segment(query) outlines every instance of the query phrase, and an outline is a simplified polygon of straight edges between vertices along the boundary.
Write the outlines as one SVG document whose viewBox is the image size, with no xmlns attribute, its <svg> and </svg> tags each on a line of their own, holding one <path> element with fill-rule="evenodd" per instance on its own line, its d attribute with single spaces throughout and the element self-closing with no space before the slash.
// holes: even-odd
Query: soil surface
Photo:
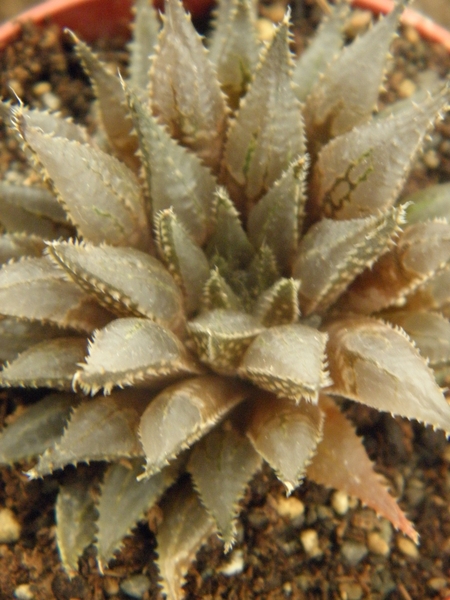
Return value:
<svg viewBox="0 0 450 600">
<path fill-rule="evenodd" d="M 268 469 L 261 472 L 253 481 L 244 500 L 237 543 L 230 555 L 224 556 L 221 543 L 214 536 L 200 551 L 187 576 L 186 597 L 208 600 L 223 598 L 231 600 L 331 599 L 358 600 L 362 598 L 400 600 L 433 598 L 450 599 L 450 448 L 443 435 L 404 420 L 396 419 L 350 403 L 343 407 L 354 422 L 378 471 L 387 478 L 392 492 L 420 532 L 420 547 L 393 531 L 389 523 L 349 497 L 306 481 L 287 501 L 282 487 Z M 71 580 L 62 570 L 55 545 L 54 503 L 59 477 L 29 483 L 23 472 L 28 467 L 22 464 L 15 468 L 0 469 L 0 525 L 10 532 L 12 542 L 0 544 L 0 600 L 16 598 L 24 600 L 89 600 L 161 597 L 157 584 L 155 531 L 160 517 L 157 507 L 149 512 L 147 522 L 142 522 L 124 542 L 124 547 L 101 578 L 93 553 L 88 550 L 80 561 L 80 573 Z M 57 29 L 49 25 L 40 30 L 26 25 L 19 39 L 0 55 L 0 96 L 11 97 L 10 87 L 27 104 L 59 110 L 89 125 L 92 92 L 66 42 Z M 387 90 L 382 97 L 382 105 L 411 94 L 432 72 L 444 78 L 450 71 L 450 58 L 443 49 L 424 43 L 413 30 L 404 30 L 394 45 L 394 59 L 387 78 Z M 409 192 L 439 181 L 450 181 L 450 119 L 437 125 L 404 190 Z M 13 138 L 2 128 L 0 132 L 0 173 L 7 181 L 34 179 Z M 36 401 L 40 393 L 25 393 L 0 392 L 0 424 L 16 407 Z M 313 31 L 318 19 L 316 9 L 295 12 L 298 45 Z M 125 40 L 112 40 L 99 47 L 111 59 L 126 64 Z M 356 13 L 352 32 L 367 26 L 367 15 Z M 269 7 L 267 16 L 273 16 L 276 7 Z"/>
</svg>

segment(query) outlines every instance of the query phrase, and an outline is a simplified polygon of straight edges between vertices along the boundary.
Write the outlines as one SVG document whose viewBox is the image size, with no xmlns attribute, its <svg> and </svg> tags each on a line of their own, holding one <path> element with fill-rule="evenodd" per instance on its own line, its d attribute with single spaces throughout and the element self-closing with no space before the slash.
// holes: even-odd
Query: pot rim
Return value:
<svg viewBox="0 0 450 600">
<path fill-rule="evenodd" d="M 82 37 L 91 42 L 97 36 L 120 34 L 127 35 L 131 11 L 131 0 L 109 0 L 105 4 L 104 0 L 47 0 L 20 14 L 16 17 L 0 25 L 0 49 L 4 48 L 19 32 L 21 24 L 27 21 L 31 21 L 38 24 L 49 18 L 62 27 L 67 27 L 78 31 Z M 428 41 L 440 43 L 450 52 L 450 31 L 436 23 L 430 18 L 416 10 L 409 8 L 405 8 L 402 18 L 402 23 L 413 27 Z M 354 7 L 385 14 L 391 11 L 394 6 L 394 0 L 350 0 Z M 211 8 L 213 0 L 187 0 L 187 4 L 193 16 L 204 16 L 206 11 Z M 95 18 L 80 20 L 80 11 L 84 11 L 89 6 Z"/>
</svg>

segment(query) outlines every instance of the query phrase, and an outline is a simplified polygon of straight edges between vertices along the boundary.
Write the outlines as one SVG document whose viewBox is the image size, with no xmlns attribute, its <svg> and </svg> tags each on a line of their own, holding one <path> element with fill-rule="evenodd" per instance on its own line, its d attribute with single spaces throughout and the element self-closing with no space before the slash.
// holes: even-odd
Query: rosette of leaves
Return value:
<svg viewBox="0 0 450 600">
<path fill-rule="evenodd" d="M 223 0 L 216 13 L 214 30 L 204 45 L 178 0 L 167 0 L 160 33 L 158 17 L 145 0 L 137 3 L 128 79 L 117 77 L 83 42 L 72 36 L 75 48 L 97 95 L 98 128 L 94 135 L 57 115 L 3 103 L 1 111 L 46 184 L 41 187 L 0 186 L 1 253 L 0 294 L 1 386 L 56 389 L 12 420 L 0 437 L 0 460 L 6 464 L 36 456 L 30 477 L 41 477 L 70 465 L 100 460 L 108 464 L 98 490 L 86 476 L 62 487 L 57 500 L 57 539 L 64 567 L 72 573 L 85 546 L 95 544 L 100 568 L 112 559 L 123 538 L 151 505 L 162 498 L 163 520 L 157 536 L 162 588 L 169 598 L 181 598 L 184 575 L 200 544 L 216 529 L 229 550 L 234 542 L 239 503 L 250 480 L 266 460 L 290 493 L 305 477 L 356 496 L 415 541 L 418 535 L 371 466 L 361 441 L 338 405 L 341 397 L 450 432 L 450 408 L 441 390 L 450 362 L 450 195 L 445 185 L 421 192 L 408 203 L 398 201 L 403 184 L 428 132 L 448 107 L 449 93 L 446 83 L 377 115 L 374 110 L 403 4 L 350 45 L 342 47 L 347 8 L 337 4 L 304 54 L 295 60 L 290 51 L 289 16 L 276 27 L 271 43 L 259 45 L 251 0 Z"/>
</svg>

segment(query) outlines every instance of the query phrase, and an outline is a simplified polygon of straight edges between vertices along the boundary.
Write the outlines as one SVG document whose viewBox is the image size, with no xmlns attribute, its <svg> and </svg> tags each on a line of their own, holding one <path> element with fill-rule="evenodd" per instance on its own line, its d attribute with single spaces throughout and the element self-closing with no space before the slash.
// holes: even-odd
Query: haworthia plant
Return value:
<svg viewBox="0 0 450 600">
<path fill-rule="evenodd" d="M 60 116 L 3 101 L 0 114 L 46 183 L 35 187 L 0 184 L 0 341 L 1 387 L 49 387 L 59 389 L 10 418 L 0 438 L 0 460 L 4 465 L 35 457 L 29 477 L 49 476 L 53 471 L 94 461 L 105 463 L 102 482 L 88 466 L 62 486 L 56 503 L 57 541 L 64 568 L 73 575 L 86 545 L 95 545 L 101 571 L 120 549 L 122 539 L 157 501 L 164 515 L 157 536 L 161 585 L 169 600 L 181 600 L 185 575 L 200 545 L 216 530 L 229 550 L 235 541 L 241 499 L 251 478 L 265 460 L 290 494 L 305 477 L 355 496 L 415 541 L 417 533 L 375 472 L 362 444 L 335 399 L 341 397 L 450 432 L 450 408 L 439 385 L 450 368 L 450 197 L 448 185 L 430 188 L 399 202 L 400 191 L 426 135 L 448 108 L 450 93 L 446 83 L 377 117 L 373 114 L 403 2 L 352 44 L 344 44 L 343 33 L 349 8 L 336 5 L 302 57 L 292 56 L 289 14 L 275 29 L 272 42 L 264 46 L 258 42 L 255 5 L 249 0 L 220 0 L 214 26 L 204 45 L 178 0 L 167 0 L 162 19 L 145 0 L 137 0 L 128 78 L 117 77 L 87 45 L 73 36 L 74 47 L 97 95 L 98 130 L 93 134 Z"/>
</svg>

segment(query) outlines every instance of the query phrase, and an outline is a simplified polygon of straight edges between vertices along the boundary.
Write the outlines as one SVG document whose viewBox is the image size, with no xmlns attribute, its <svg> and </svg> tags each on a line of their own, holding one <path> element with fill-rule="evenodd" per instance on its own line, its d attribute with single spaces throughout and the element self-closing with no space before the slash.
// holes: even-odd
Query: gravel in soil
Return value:
<svg viewBox="0 0 450 600">
<path fill-rule="evenodd" d="M 350 403 L 344 407 L 365 439 L 367 450 L 419 532 L 421 540 L 419 548 L 393 530 L 389 523 L 351 498 L 307 482 L 287 500 L 282 487 L 266 468 L 254 479 L 243 502 L 237 545 L 227 557 L 215 536 L 199 552 L 186 580 L 187 598 L 243 600 L 324 599 L 358 600 L 362 598 L 400 600 L 450 597 L 450 448 L 443 435 L 403 420 L 395 419 Z M 121 551 L 101 578 L 92 551 L 87 550 L 80 562 L 80 573 L 71 580 L 61 569 L 55 543 L 53 511 L 58 479 L 28 482 L 23 473 L 25 465 L 0 469 L 0 599 L 45 600 L 91 600 L 160 597 L 155 564 L 156 546 L 154 535 L 160 516 L 157 507 L 149 511 L 147 522 L 139 524 L 132 535 L 126 538 Z M 90 126 L 91 90 L 61 33 L 52 24 L 40 29 L 26 25 L 19 39 L 0 54 L 0 95 L 11 98 L 11 88 L 27 104 L 59 110 Z M 409 96 L 432 72 L 444 78 L 450 70 L 450 57 L 442 48 L 424 43 L 414 30 L 406 29 L 394 43 L 394 55 L 381 105 Z M 450 180 L 450 119 L 438 124 L 404 189 L 409 193 L 431 183 Z M 15 142 L 3 126 L 0 130 L 0 173 L 5 180 L 32 180 L 36 177 L 30 172 Z M 14 408 L 34 400 L 38 395 L 0 393 L 0 419 L 1 423 Z M 125 65 L 124 40 L 112 40 L 98 49 L 113 60 Z M 303 33 L 310 33 L 318 21 L 313 10 L 298 16 L 296 38 L 301 45 Z M 367 16 L 357 12 L 350 35 L 367 26 Z M 72 476 L 70 468 L 59 478 Z"/>
</svg>

